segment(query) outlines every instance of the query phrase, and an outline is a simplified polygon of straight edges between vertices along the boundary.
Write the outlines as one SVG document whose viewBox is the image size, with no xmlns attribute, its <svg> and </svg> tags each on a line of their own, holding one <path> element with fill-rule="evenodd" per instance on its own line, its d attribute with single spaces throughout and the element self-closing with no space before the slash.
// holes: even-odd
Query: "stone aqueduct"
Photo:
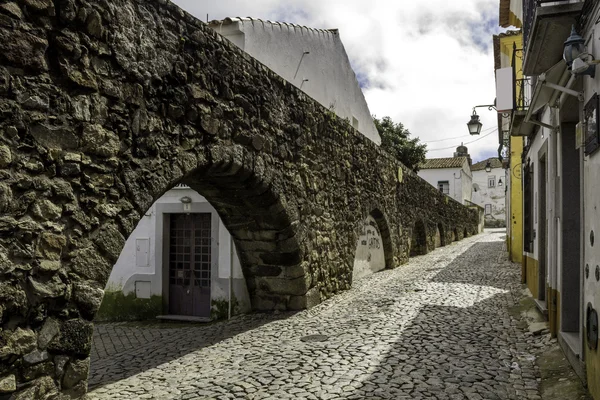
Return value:
<svg viewBox="0 0 600 400">
<path fill-rule="evenodd" d="M 186 183 L 211 201 L 235 239 L 255 310 L 308 308 L 351 285 L 353 258 L 361 224 L 369 214 L 376 219 L 384 241 L 387 268 L 406 262 L 411 252 L 420 254 L 434 247 L 436 232 L 440 230 L 443 244 L 477 232 L 477 213 L 449 200 L 333 114 L 167 0 L 13 0 L 0 3 L 0 396 L 13 393 L 13 398 L 75 398 L 85 394 L 94 316 L 102 299 L 104 285 L 128 235 L 152 202 L 176 184 Z"/>
</svg>

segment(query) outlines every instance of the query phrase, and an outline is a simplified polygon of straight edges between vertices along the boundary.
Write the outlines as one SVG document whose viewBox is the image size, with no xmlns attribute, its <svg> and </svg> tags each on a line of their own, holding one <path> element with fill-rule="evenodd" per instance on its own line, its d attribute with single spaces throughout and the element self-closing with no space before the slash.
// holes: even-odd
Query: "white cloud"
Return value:
<svg viewBox="0 0 600 400">
<path fill-rule="evenodd" d="M 223 0 L 217 1 L 175 0 L 176 4 L 205 21 L 207 12 L 210 20 L 236 16 L 246 16 L 297 23 L 316 28 L 337 28 L 357 74 L 368 79 L 369 85 L 364 91 L 371 113 L 380 117 L 390 115 L 395 122 L 402 122 L 413 134 L 425 142 L 462 136 L 457 139 L 428 143 L 429 150 L 458 146 L 461 141 L 468 142 L 479 138 L 468 136 L 467 125 L 473 105 L 492 104 L 495 96 L 492 32 L 498 32 L 498 0 L 423 0 L 419 1 L 397 0 L 296 0 L 292 1 L 274 0 Z M 497 134 L 492 134 L 467 146 L 474 161 L 497 154 L 498 143 Z M 496 113 L 483 108 L 477 110 L 487 134 L 497 126 Z M 428 157 L 452 157 L 453 149 L 429 152 Z"/>
</svg>

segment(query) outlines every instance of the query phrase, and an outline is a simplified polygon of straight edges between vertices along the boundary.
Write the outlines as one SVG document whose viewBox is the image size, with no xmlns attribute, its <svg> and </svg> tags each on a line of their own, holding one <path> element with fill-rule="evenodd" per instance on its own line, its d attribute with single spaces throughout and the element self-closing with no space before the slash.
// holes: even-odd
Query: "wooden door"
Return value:
<svg viewBox="0 0 600 400">
<path fill-rule="evenodd" d="M 169 275 L 169 313 L 176 315 L 185 315 L 201 317 L 210 317 L 210 308 L 211 268 L 212 262 L 211 213 L 196 213 L 192 214 L 170 214 Z"/>
</svg>

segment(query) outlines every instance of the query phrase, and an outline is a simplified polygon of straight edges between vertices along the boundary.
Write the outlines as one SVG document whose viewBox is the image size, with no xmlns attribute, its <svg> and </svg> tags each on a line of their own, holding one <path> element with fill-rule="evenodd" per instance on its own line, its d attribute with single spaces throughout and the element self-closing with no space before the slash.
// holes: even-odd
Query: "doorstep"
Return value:
<svg viewBox="0 0 600 400">
<path fill-rule="evenodd" d="M 539 299 L 534 299 L 537 309 L 546 317 L 548 316 L 548 312 L 547 305 L 546 301 L 538 300 Z"/>
<path fill-rule="evenodd" d="M 160 315 L 156 317 L 156 318 L 160 320 L 179 321 L 188 322 L 207 323 L 212 321 L 212 319 L 208 317 L 202 317 L 183 315 Z"/>
</svg>

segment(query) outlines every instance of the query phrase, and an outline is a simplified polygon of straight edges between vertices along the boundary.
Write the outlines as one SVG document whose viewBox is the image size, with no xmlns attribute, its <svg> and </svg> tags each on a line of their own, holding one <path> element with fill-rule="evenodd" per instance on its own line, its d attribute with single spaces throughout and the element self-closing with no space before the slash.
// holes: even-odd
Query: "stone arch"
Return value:
<svg viewBox="0 0 600 400">
<path fill-rule="evenodd" d="M 425 222 L 421 219 L 417 219 L 413 227 L 412 231 L 410 251 L 410 256 L 423 255 L 428 253 L 428 245 L 427 230 Z"/>
<path fill-rule="evenodd" d="M 377 208 L 371 211 L 368 215 L 359 222 L 352 274 L 352 281 L 384 269 L 393 268 L 393 252 L 391 234 L 387 220 L 381 210 Z"/>
<path fill-rule="evenodd" d="M 86 390 L 84 373 L 63 386 L 65 370 L 85 371 L 93 329 L 92 320 L 101 302 L 105 282 L 127 238 L 153 202 L 173 186 L 183 182 L 207 198 L 235 238 L 255 309 L 306 308 L 350 286 L 348 268 L 356 241 L 352 242 L 356 207 L 376 195 L 392 229 L 404 218 L 410 225 L 414 214 L 433 221 L 438 213 L 461 226 L 475 216 L 457 202 L 438 202 L 440 194 L 411 172 L 398 173 L 406 168 L 359 132 L 247 54 L 166 0 L 116 0 L 108 2 L 44 2 L 44 7 L 32 7 L 18 0 L 10 13 L 4 13 L 6 40 L 0 43 L 0 223 L 1 336 L 8 365 L 3 374 L 14 379 L 3 383 L 23 393 L 22 398 L 36 398 L 52 391 L 79 398 Z M 26 373 L 25 356 L 32 351 L 50 356 L 40 373 L 41 381 Z M 422 220 L 412 230 L 419 237 L 413 249 L 427 252 L 427 228 Z M 386 266 L 391 265 L 393 251 L 386 252 Z M 130 45 L 143 36 L 144 46 Z"/>
<path fill-rule="evenodd" d="M 446 231 L 443 224 L 440 221 L 437 225 L 436 237 L 439 237 L 439 246 L 438 246 L 437 239 L 436 240 L 436 247 L 439 247 L 445 246 L 446 244 L 447 238 Z"/>
<path fill-rule="evenodd" d="M 452 231 L 452 241 L 456 241 L 460 240 L 459 238 L 458 229 L 455 227 Z"/>
<path fill-rule="evenodd" d="M 464 227 L 463 232 L 463 238 L 465 238 L 469 236 L 469 235 L 467 227 Z"/>
<path fill-rule="evenodd" d="M 297 225 L 298 215 L 294 208 L 288 205 L 285 194 L 268 180 L 269 172 L 257 166 L 261 165 L 261 159 L 239 146 L 215 148 L 211 157 L 177 182 L 185 184 L 205 197 L 215 209 L 234 240 L 254 310 L 287 309 L 305 308 L 304 296 L 308 290 L 308 283 L 305 278 L 306 272 L 302 266 L 303 252 L 299 240 L 303 235 L 298 233 Z"/>
</svg>

